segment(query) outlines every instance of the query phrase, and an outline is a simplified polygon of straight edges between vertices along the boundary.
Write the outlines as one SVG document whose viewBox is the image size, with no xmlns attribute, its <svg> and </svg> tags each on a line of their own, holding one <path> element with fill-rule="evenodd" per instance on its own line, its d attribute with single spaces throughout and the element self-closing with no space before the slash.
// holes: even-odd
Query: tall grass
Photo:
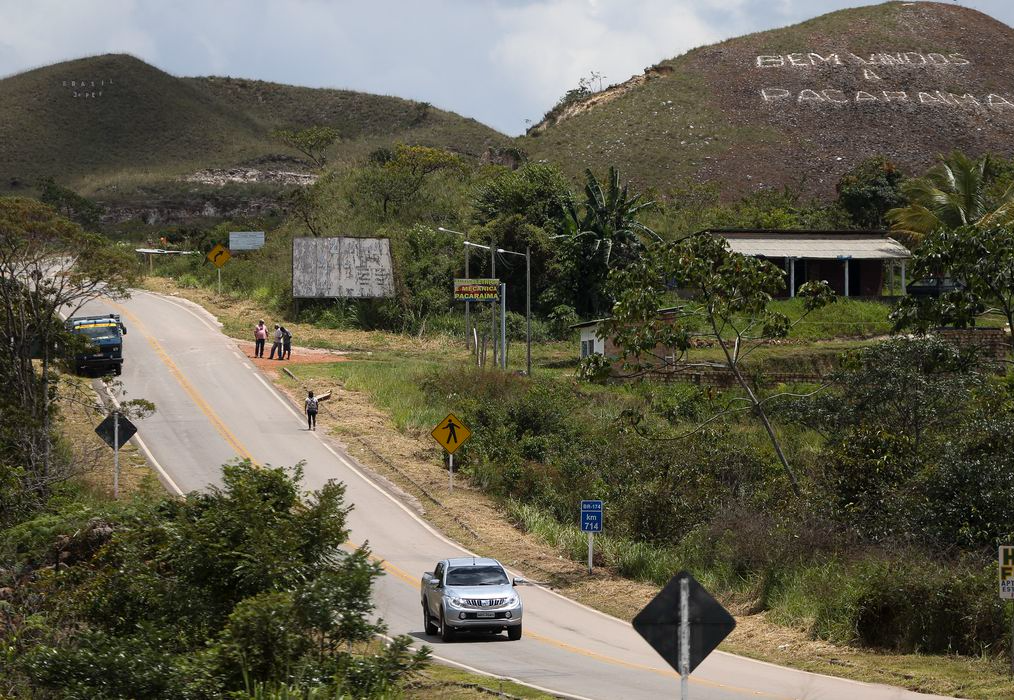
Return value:
<svg viewBox="0 0 1014 700">
<path fill-rule="evenodd" d="M 435 403 L 431 398 L 426 396 L 421 388 L 421 380 L 424 373 L 434 365 L 427 362 L 402 362 L 396 361 L 360 361 L 335 364 L 334 374 L 350 390 L 366 393 L 372 401 L 386 412 L 399 430 L 414 431 L 429 430 L 448 414 L 449 405 Z"/>
</svg>

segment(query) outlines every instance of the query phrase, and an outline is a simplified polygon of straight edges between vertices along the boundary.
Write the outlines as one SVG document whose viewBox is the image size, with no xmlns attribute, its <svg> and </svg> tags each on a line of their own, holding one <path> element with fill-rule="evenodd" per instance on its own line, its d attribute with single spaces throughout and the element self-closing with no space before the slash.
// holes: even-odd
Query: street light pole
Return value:
<svg viewBox="0 0 1014 700">
<path fill-rule="evenodd" d="M 466 349 L 471 349 L 471 337 L 470 314 L 470 301 L 465 300 L 465 329 Z M 468 246 L 463 246 L 465 259 L 465 278 L 470 280 L 469 267 L 469 258 L 470 258 Z"/>
<path fill-rule="evenodd" d="M 465 329 L 466 349 L 471 349 L 472 345 L 470 318 L 470 302 L 465 300 Z M 468 248 L 470 244 L 467 240 L 464 243 L 465 278 L 470 280 L 469 267 L 469 263 L 470 257 Z M 444 227 L 437 227 L 439 231 L 466 237 L 465 233 L 460 232 L 448 229 Z"/>
<path fill-rule="evenodd" d="M 526 246 L 526 346 L 526 376 L 531 377 L 531 281 L 530 258 L 530 246 Z"/>
<path fill-rule="evenodd" d="M 495 304 L 491 304 L 491 344 L 493 365 L 496 366 L 497 362 L 497 355 L 496 351 L 497 341 L 497 317 Z M 491 259 L 491 278 L 496 280 L 495 265 L 496 243 L 495 239 L 491 241 L 490 249 Z"/>
</svg>

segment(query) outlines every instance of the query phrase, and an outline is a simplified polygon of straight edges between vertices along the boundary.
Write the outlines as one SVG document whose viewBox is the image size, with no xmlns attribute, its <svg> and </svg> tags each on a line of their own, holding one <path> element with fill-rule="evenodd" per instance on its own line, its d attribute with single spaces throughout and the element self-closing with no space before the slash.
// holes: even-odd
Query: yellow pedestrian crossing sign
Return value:
<svg viewBox="0 0 1014 700">
<path fill-rule="evenodd" d="M 432 437 L 451 455 L 465 442 L 469 439 L 472 433 L 452 412 L 445 419 L 441 420 L 431 432 Z"/>
<path fill-rule="evenodd" d="M 207 254 L 207 259 L 213 263 L 217 268 L 221 268 L 231 257 L 229 250 L 221 244 L 216 244 L 214 248 Z"/>
</svg>

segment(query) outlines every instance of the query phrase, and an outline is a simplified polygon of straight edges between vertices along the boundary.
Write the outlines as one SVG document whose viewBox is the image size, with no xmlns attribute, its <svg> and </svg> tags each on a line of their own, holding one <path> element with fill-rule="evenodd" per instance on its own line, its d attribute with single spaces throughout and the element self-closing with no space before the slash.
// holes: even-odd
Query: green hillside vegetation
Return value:
<svg viewBox="0 0 1014 700">
<path fill-rule="evenodd" d="M 921 170 L 938 154 L 957 146 L 973 155 L 1003 151 L 1014 131 L 1003 111 L 982 128 L 982 111 L 908 105 L 901 109 L 880 102 L 830 105 L 819 96 L 806 105 L 795 100 L 801 90 L 839 89 L 850 100 L 858 91 L 899 90 L 914 98 L 919 91 L 940 90 L 983 97 L 995 91 L 1010 99 L 1000 75 L 1010 75 L 1004 57 L 1014 50 L 1014 31 L 978 11 L 932 2 L 910 3 L 891 2 L 830 13 L 787 27 L 742 36 L 693 50 L 645 69 L 645 74 L 594 93 L 585 86 L 568 92 L 517 144 L 534 158 L 557 163 L 574 178 L 586 167 L 618 166 L 637 184 L 669 196 L 673 184 L 683 177 L 717 183 L 725 200 L 769 187 L 789 186 L 828 200 L 840 175 L 866 158 L 883 154 L 906 169 Z M 967 63 L 943 68 L 901 64 L 890 55 L 908 51 L 948 55 L 957 51 Z M 758 68 L 757 56 L 795 56 L 797 61 L 808 62 L 811 51 L 820 56 L 840 55 L 841 64 Z M 768 86 L 788 89 L 791 99 L 775 104 L 765 104 L 760 91 Z M 863 78 L 861 59 L 870 62 L 872 53 L 878 80 Z"/>
<path fill-rule="evenodd" d="M 32 188 L 40 178 L 54 177 L 60 184 L 101 200 L 117 200 L 140 191 L 148 197 L 214 190 L 189 183 L 175 186 L 166 183 L 200 169 L 281 162 L 284 169 L 306 170 L 294 157 L 298 155 L 271 139 L 273 129 L 325 125 L 336 127 L 343 139 L 334 149 L 334 160 L 359 158 L 374 147 L 404 141 L 475 154 L 507 140 L 490 128 L 422 103 L 349 91 L 303 88 L 228 78 L 177 78 L 130 56 L 111 54 L 61 63 L 5 78 L 0 85 L 0 188 L 18 190 Z"/>
</svg>

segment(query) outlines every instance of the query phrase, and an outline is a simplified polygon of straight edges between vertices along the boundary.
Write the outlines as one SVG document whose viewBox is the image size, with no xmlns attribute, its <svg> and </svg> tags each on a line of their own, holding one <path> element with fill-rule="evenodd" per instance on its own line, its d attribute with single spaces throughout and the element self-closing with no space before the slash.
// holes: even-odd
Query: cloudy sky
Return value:
<svg viewBox="0 0 1014 700">
<path fill-rule="evenodd" d="M 717 40 L 797 22 L 828 11 L 871 3 L 858 0 L 0 0 L 0 77 L 67 59 L 109 52 L 129 52 L 175 75 L 226 75 L 318 87 L 345 88 L 421 100 L 472 117 L 511 135 L 523 132 L 528 120 L 537 121 L 563 93 L 594 73 L 603 76 L 603 84 L 619 82 L 658 61 Z M 1014 3 L 1009 0 L 961 0 L 957 3 L 980 10 L 1014 26 Z"/>
</svg>

